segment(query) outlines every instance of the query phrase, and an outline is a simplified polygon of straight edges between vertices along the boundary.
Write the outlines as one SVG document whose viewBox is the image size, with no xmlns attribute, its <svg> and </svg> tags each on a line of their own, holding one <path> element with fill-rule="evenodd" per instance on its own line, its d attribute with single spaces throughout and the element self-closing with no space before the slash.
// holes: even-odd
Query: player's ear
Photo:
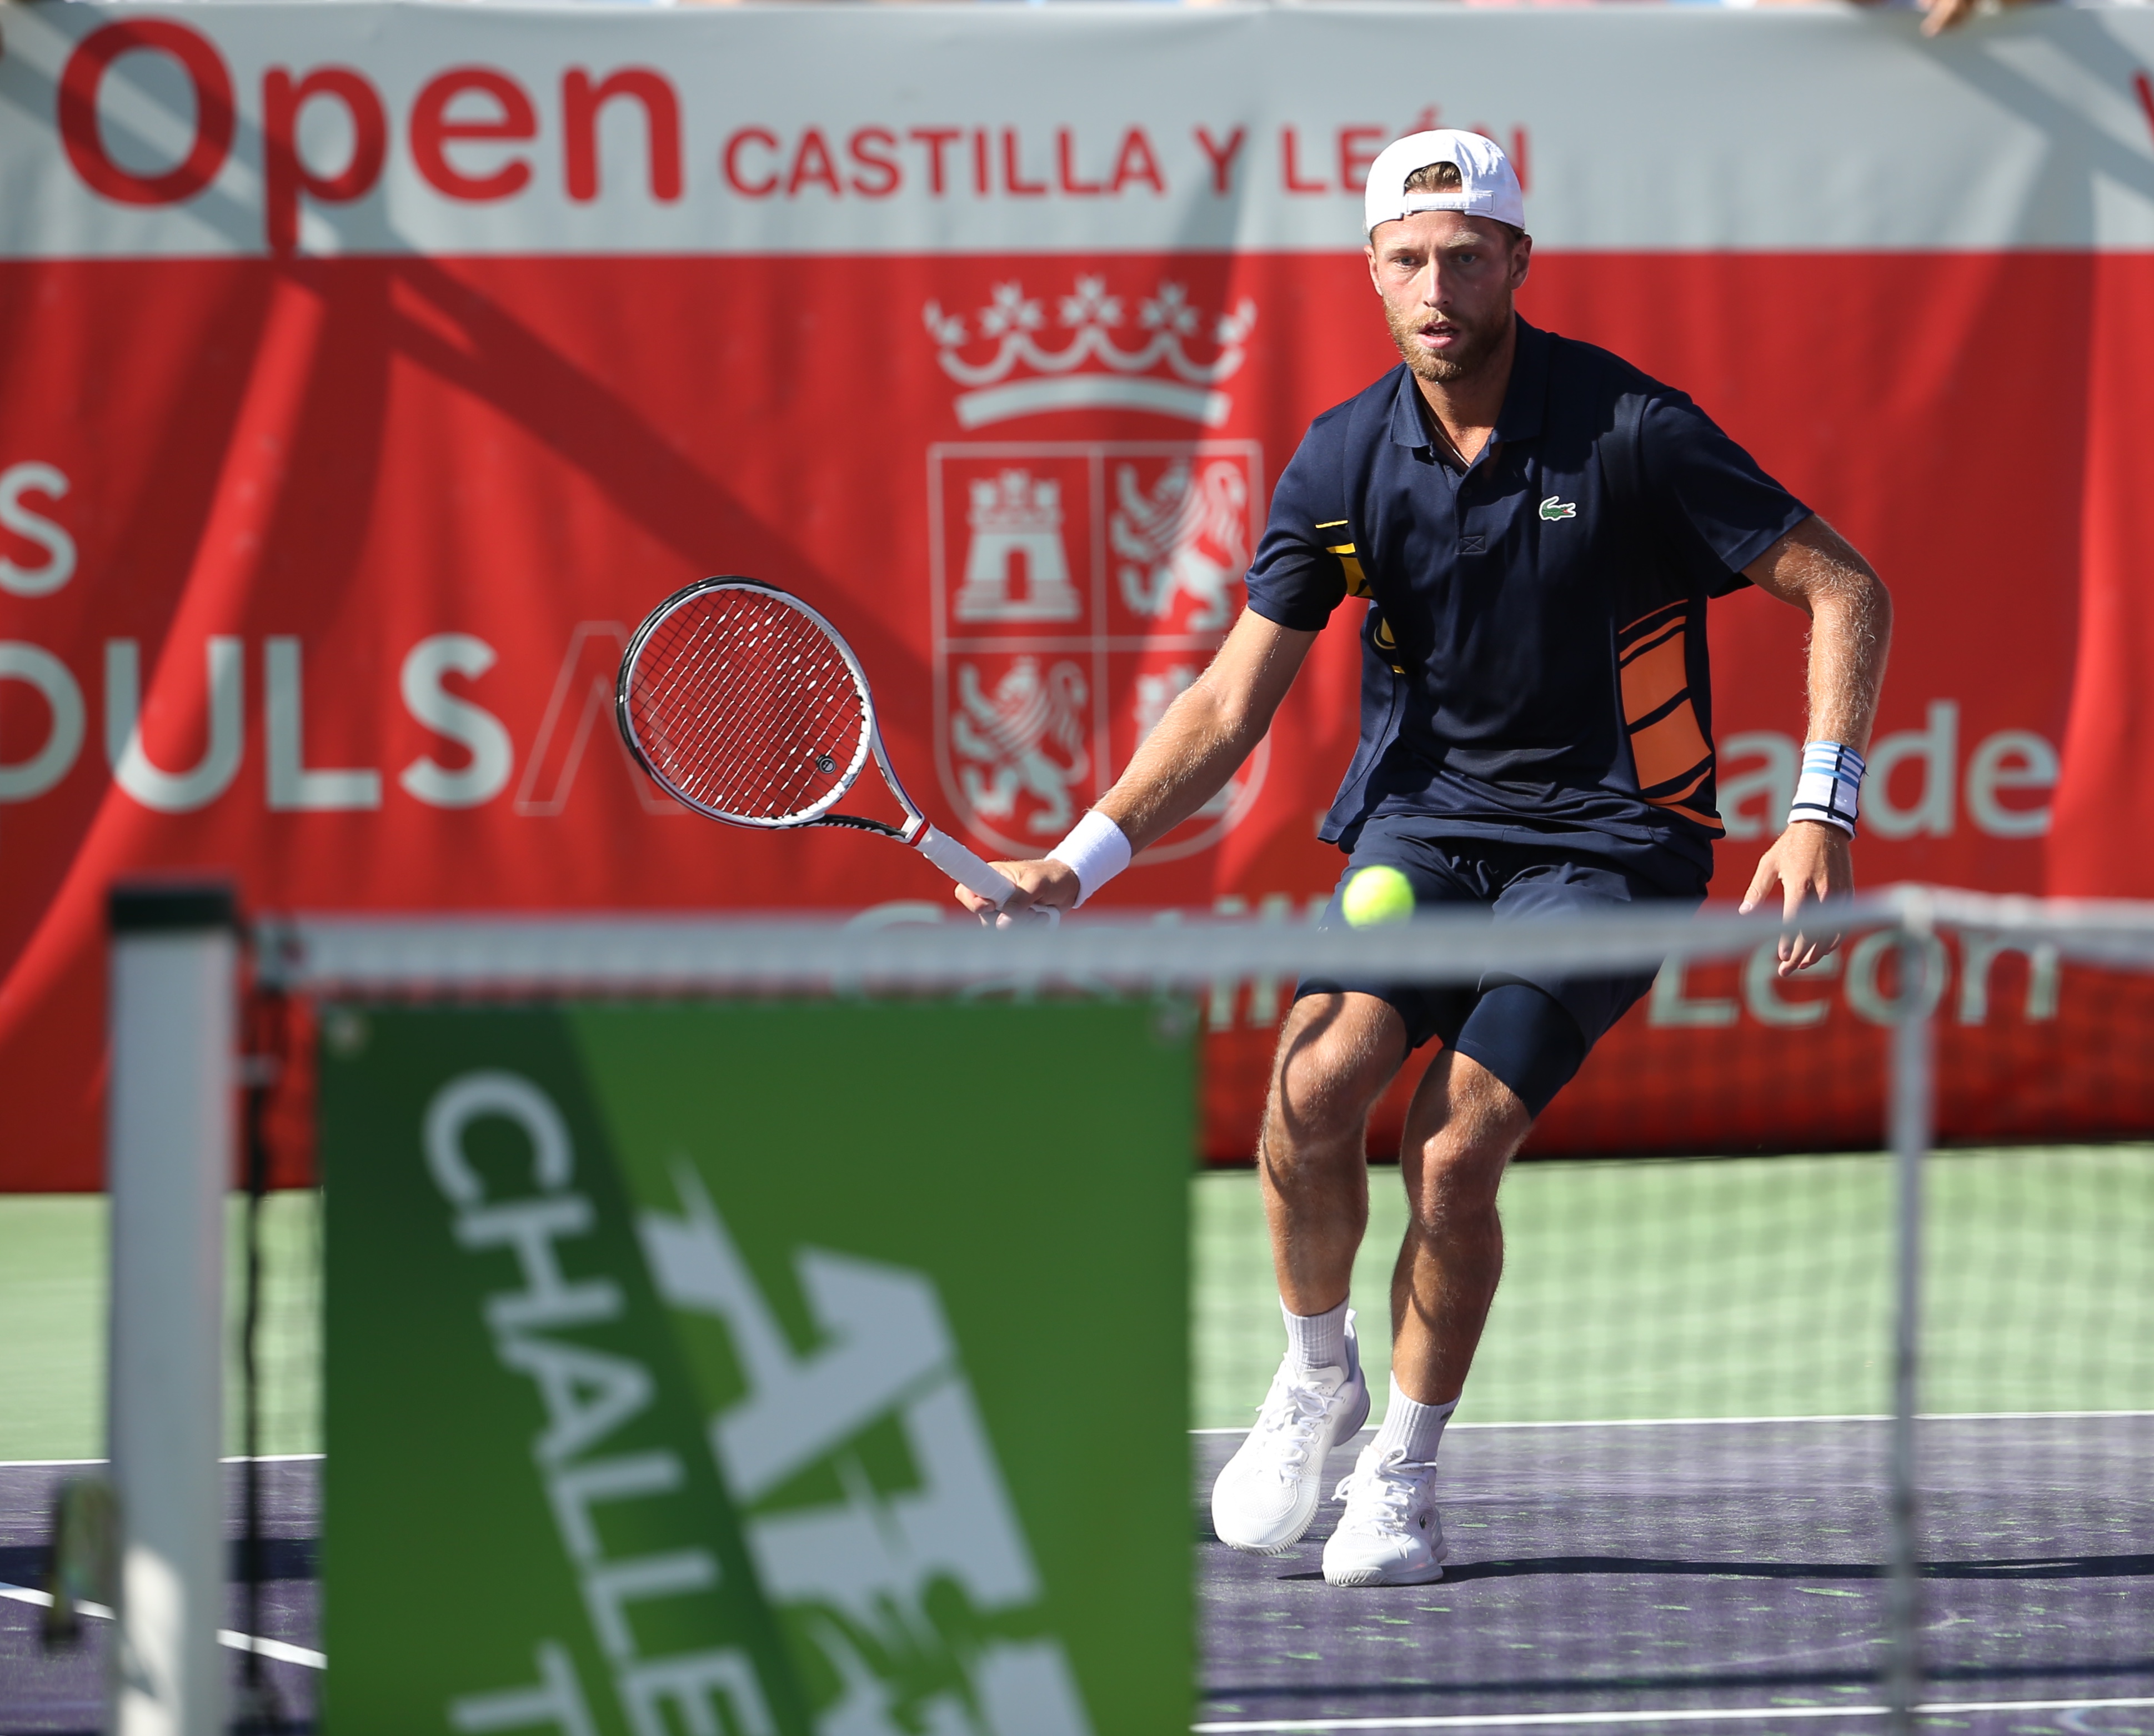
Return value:
<svg viewBox="0 0 2154 1736">
<path fill-rule="evenodd" d="M 1512 243 L 1510 283 L 1513 289 L 1524 284 L 1529 272 L 1532 248 L 1532 237 L 1524 232 L 1519 232 Z"/>
<path fill-rule="evenodd" d="M 1372 243 L 1365 244 L 1364 252 L 1372 286 L 1381 294 L 1382 288 L 1378 273 L 1378 263 L 1376 252 Z"/>
</svg>

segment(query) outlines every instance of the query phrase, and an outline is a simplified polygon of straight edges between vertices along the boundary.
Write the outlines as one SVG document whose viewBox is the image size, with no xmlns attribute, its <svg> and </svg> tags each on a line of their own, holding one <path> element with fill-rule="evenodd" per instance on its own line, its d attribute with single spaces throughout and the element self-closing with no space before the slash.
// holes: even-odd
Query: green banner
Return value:
<svg viewBox="0 0 2154 1736">
<path fill-rule="evenodd" d="M 326 1188 L 325 1723 L 344 1734 L 561 1730 L 569 1736 L 1081 1736 L 1187 1730 L 1192 1685 L 1187 1427 L 1187 1182 L 1195 1108 L 1192 1019 L 1178 1004 L 837 1002 L 329 1008 L 322 1019 L 321 1141 Z"/>
</svg>

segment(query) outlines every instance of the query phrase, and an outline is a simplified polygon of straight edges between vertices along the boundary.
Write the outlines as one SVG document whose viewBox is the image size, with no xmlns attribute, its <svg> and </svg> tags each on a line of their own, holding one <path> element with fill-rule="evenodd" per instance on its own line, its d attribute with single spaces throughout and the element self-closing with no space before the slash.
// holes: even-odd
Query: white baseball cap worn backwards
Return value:
<svg viewBox="0 0 2154 1736">
<path fill-rule="evenodd" d="M 1365 234 L 1382 222 L 1423 211 L 1455 211 L 1489 218 L 1523 229 L 1525 226 L 1522 193 L 1516 173 L 1503 151 L 1492 140 L 1479 134 L 1444 129 L 1416 133 L 1392 142 L 1378 155 L 1370 169 L 1365 190 Z M 1441 161 L 1456 165 L 1462 184 L 1458 188 L 1441 191 L 1407 191 L 1404 183 L 1416 170 Z"/>
</svg>

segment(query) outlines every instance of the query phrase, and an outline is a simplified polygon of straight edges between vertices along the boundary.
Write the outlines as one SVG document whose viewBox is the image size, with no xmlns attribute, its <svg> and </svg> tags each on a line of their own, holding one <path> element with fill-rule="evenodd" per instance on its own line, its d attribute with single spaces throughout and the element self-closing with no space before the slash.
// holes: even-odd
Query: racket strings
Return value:
<svg viewBox="0 0 2154 1736">
<path fill-rule="evenodd" d="M 866 702 L 840 649 L 814 620 L 768 592 L 721 588 L 698 594 L 661 621 L 641 646 L 630 682 L 630 724 L 661 779 L 698 806 L 732 817 L 772 821 L 799 815 L 850 781 L 865 748 Z"/>
<path fill-rule="evenodd" d="M 805 634 L 756 631 L 746 636 L 745 652 L 732 666 L 742 672 L 740 691 L 729 697 L 712 689 L 723 686 L 711 677 L 725 667 L 725 650 L 707 625 L 694 651 L 707 661 L 694 666 L 699 677 L 696 715 L 711 728 L 698 779 L 707 799 L 722 791 L 709 773 L 712 767 L 731 766 L 749 811 L 791 812 L 804 777 L 812 794 L 819 794 L 850 768 L 851 743 L 845 725 L 858 704 L 850 671 L 825 637 L 805 622 Z M 768 726 L 771 704 L 782 692 L 794 701 L 790 725 L 805 741 L 804 753 L 758 753 L 757 730 Z M 841 741 L 848 749 L 842 759 L 814 744 Z M 820 762 L 835 762 L 826 772 Z"/>
<path fill-rule="evenodd" d="M 705 806 L 749 817 L 779 819 L 814 804 L 850 766 L 853 730 L 847 728 L 850 695 L 804 692 L 809 684 L 828 680 L 829 671 L 800 656 L 778 656 L 733 687 L 709 669 L 697 670 L 653 697 L 651 712 L 666 718 L 661 765 L 684 792 Z M 769 646 L 750 646 L 751 654 L 768 653 Z"/>
<path fill-rule="evenodd" d="M 771 694 L 798 659 L 778 656 L 760 666 L 755 660 L 768 649 L 757 636 L 748 636 L 729 666 L 717 635 L 705 622 L 674 652 L 669 668 L 672 679 L 650 696 L 650 712 L 655 726 L 668 717 L 675 722 L 666 736 L 678 771 L 691 781 L 708 782 L 711 768 L 697 764 L 697 753 L 711 759 L 729 758 L 738 769 L 753 770 L 740 751 L 744 741 L 767 717 Z M 729 673 L 736 686 L 732 693 L 724 690 Z M 678 728 L 682 719 L 695 726 L 684 733 Z"/>
<path fill-rule="evenodd" d="M 802 750 L 830 742 L 850 693 L 829 692 L 831 675 L 845 676 L 839 659 L 808 653 L 764 625 L 727 641 L 730 622 L 698 622 L 666 661 L 672 677 L 651 696 L 653 721 L 663 718 L 669 768 L 697 799 L 733 811 L 783 814 L 804 791 L 816 794 L 833 779 L 816 774 L 816 761 L 835 756 Z"/>
</svg>

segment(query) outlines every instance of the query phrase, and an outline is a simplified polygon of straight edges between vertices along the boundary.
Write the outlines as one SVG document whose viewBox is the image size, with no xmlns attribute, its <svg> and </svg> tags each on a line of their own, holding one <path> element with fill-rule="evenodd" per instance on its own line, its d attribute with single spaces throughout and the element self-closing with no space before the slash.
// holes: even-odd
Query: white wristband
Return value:
<svg viewBox="0 0 2154 1736">
<path fill-rule="evenodd" d="M 1860 787 L 1866 768 L 1863 757 L 1840 743 L 1825 740 L 1809 742 L 1804 748 L 1802 766 L 1789 818 L 1790 822 L 1804 819 L 1824 822 L 1842 830 L 1851 837 L 1855 834 Z"/>
<path fill-rule="evenodd" d="M 1049 858 L 1069 866 L 1079 879 L 1079 906 L 1130 865 L 1132 855 L 1128 839 L 1115 822 L 1096 809 L 1088 810 L 1067 835 L 1049 854 Z"/>
</svg>

